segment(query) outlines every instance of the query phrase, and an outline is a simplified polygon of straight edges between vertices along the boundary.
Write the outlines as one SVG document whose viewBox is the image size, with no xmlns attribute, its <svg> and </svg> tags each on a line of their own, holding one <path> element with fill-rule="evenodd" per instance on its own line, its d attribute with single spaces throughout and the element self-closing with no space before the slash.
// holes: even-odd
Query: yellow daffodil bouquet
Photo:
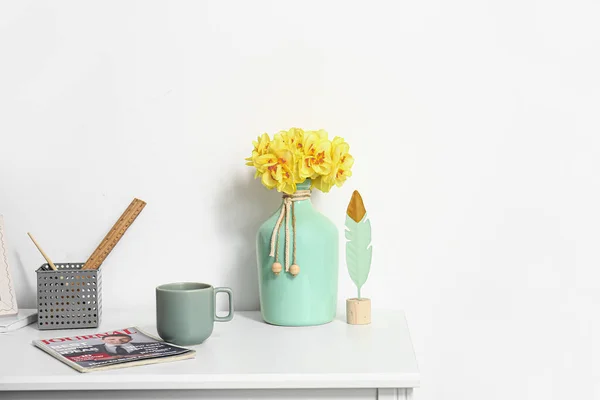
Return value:
<svg viewBox="0 0 600 400">
<path fill-rule="evenodd" d="M 260 177 L 263 185 L 269 189 L 274 189 L 287 194 L 292 194 L 296 192 L 296 185 L 311 179 L 311 189 L 315 188 L 323 192 L 328 192 L 334 185 L 341 187 L 348 177 L 352 175 L 351 171 L 354 161 L 353 157 L 349 154 L 349 146 L 342 137 L 336 137 L 332 140 L 328 140 L 328 134 L 325 130 L 305 131 L 299 128 L 292 128 L 287 131 L 281 131 L 275 134 L 272 139 L 265 132 L 253 142 L 254 148 L 250 157 L 246 158 L 247 164 L 256 168 L 255 178 Z"/>
</svg>

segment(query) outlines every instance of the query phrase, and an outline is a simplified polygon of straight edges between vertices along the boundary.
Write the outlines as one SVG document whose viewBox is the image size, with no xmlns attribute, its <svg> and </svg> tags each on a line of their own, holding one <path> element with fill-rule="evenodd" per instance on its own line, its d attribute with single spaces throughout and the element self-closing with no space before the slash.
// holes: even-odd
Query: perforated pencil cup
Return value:
<svg viewBox="0 0 600 400">
<path fill-rule="evenodd" d="M 59 329 L 90 328 L 99 326 L 102 312 L 101 279 L 101 268 L 97 270 L 81 270 L 83 263 L 55 263 L 57 271 L 52 270 L 47 263 L 36 270 L 38 287 L 37 295 L 38 329 L 42 330 Z"/>
</svg>

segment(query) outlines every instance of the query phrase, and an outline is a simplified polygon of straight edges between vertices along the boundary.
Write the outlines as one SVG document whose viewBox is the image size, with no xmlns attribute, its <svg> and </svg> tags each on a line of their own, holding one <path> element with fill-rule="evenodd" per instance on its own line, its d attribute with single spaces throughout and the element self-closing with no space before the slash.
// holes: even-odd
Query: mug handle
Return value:
<svg viewBox="0 0 600 400">
<path fill-rule="evenodd" d="M 215 289 L 214 287 L 215 305 L 215 309 L 214 320 L 220 322 L 225 322 L 230 321 L 232 320 L 234 311 L 233 306 L 233 296 L 232 289 L 225 287 L 216 287 Z M 216 296 L 218 292 L 223 292 L 228 294 L 229 306 L 229 312 L 227 316 L 223 317 L 221 317 L 217 316 L 216 311 Z"/>
</svg>

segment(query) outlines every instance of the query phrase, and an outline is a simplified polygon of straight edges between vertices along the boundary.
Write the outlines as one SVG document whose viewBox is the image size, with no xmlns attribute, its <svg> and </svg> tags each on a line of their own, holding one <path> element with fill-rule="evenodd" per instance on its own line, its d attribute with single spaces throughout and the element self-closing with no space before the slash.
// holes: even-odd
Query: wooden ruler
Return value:
<svg viewBox="0 0 600 400">
<path fill-rule="evenodd" d="M 104 238 L 89 258 L 81 269 L 83 270 L 98 269 L 108 255 L 113 249 L 124 234 L 144 208 L 146 203 L 140 199 L 134 198 L 134 199 L 125 211 Z"/>
</svg>

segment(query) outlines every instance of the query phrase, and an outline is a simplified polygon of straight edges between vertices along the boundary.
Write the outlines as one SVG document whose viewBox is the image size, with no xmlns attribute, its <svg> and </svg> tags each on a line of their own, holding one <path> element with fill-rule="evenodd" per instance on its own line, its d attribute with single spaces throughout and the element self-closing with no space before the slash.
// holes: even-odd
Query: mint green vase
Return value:
<svg viewBox="0 0 600 400">
<path fill-rule="evenodd" d="M 278 276 L 271 270 L 276 258 L 270 256 L 272 234 L 283 205 L 261 225 L 257 234 L 257 250 L 260 302 L 262 317 L 267 323 L 285 326 L 303 326 L 324 324 L 330 322 L 335 318 L 337 302 L 338 272 L 338 250 L 339 240 L 337 228 L 330 220 L 314 208 L 310 199 L 297 201 L 294 206 L 296 239 L 296 263 L 301 269 L 296 277 L 286 271 L 285 246 L 285 220 L 280 227 L 278 244 L 279 250 L 279 261 L 284 268 Z M 288 224 L 290 248 L 293 247 L 292 217 Z M 298 184 L 297 190 L 306 190 L 310 188 L 310 181 Z M 293 265 L 291 255 L 288 265 Z"/>
</svg>

